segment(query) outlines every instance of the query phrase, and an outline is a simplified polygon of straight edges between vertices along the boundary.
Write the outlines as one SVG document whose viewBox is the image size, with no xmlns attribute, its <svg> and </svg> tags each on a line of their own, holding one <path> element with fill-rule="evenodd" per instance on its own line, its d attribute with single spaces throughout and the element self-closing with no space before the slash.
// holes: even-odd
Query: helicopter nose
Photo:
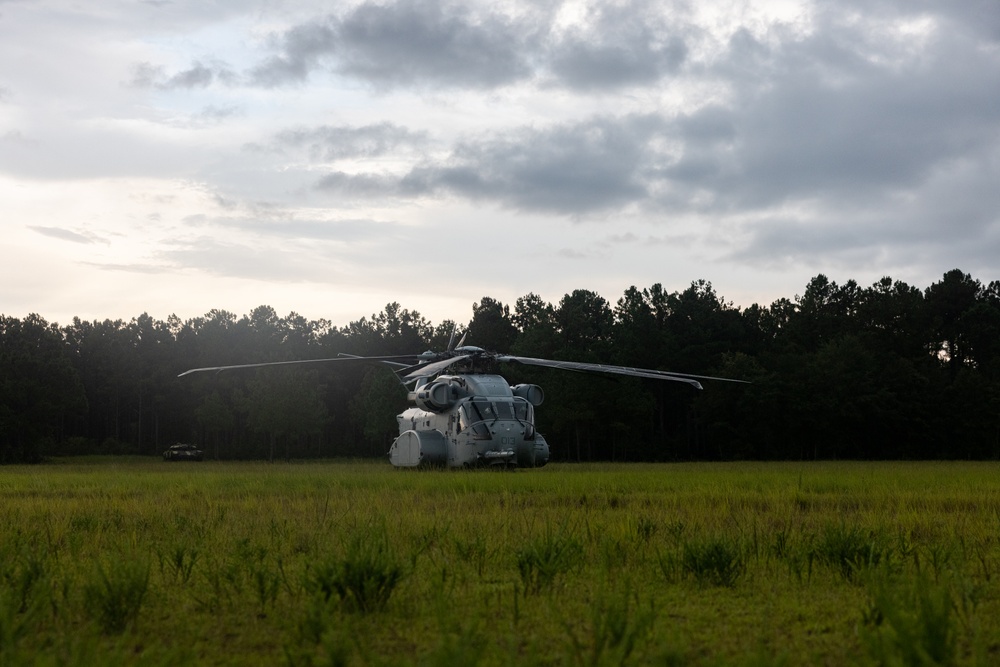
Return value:
<svg viewBox="0 0 1000 667">
<path fill-rule="evenodd" d="M 496 439 L 499 437 L 501 444 L 509 444 L 513 446 L 523 439 L 526 433 L 526 429 L 525 425 L 515 420 L 498 420 L 490 430 Z"/>
</svg>

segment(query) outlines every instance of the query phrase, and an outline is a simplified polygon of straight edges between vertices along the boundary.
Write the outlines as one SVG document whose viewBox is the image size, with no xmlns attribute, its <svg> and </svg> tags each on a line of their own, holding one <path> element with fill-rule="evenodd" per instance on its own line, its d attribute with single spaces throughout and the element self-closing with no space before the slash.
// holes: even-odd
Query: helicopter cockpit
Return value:
<svg viewBox="0 0 1000 667">
<path fill-rule="evenodd" d="M 508 421 L 516 421 L 525 427 L 524 437 L 530 440 L 534 432 L 534 412 L 533 407 L 526 399 L 515 396 L 511 398 L 499 399 L 488 397 L 474 397 L 462 404 L 458 411 L 458 431 L 463 432 L 470 428 L 475 440 L 486 440 L 491 439 L 491 432 L 490 425 L 495 423 L 499 420 Z"/>
</svg>

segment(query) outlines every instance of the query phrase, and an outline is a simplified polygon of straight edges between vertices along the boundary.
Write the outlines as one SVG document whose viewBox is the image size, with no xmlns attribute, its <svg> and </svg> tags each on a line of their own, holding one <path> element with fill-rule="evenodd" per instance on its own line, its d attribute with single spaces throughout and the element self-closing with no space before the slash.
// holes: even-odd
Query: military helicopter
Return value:
<svg viewBox="0 0 1000 667">
<path fill-rule="evenodd" d="M 700 380 L 746 381 L 622 366 L 544 359 L 503 354 L 464 344 L 464 336 L 455 347 L 453 330 L 447 351 L 395 356 L 367 357 L 344 355 L 335 358 L 246 364 L 190 369 L 177 377 L 201 372 L 321 363 L 382 363 L 390 366 L 408 391 L 408 399 L 413 405 L 397 416 L 399 434 L 388 449 L 391 465 L 402 468 L 433 467 L 467 468 L 491 466 L 531 468 L 545 466 L 551 454 L 546 440 L 535 428 L 534 411 L 545 400 L 541 386 L 533 384 L 510 385 L 506 379 L 492 370 L 500 363 L 516 363 L 573 371 L 614 374 L 685 383 L 700 390 Z"/>
</svg>

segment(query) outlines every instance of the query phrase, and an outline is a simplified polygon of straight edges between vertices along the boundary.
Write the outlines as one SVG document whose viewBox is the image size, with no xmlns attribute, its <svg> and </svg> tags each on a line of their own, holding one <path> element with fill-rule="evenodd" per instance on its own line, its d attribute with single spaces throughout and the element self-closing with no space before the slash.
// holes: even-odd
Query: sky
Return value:
<svg viewBox="0 0 1000 667">
<path fill-rule="evenodd" d="M 796 296 L 818 274 L 867 286 L 886 275 L 924 289 L 955 267 L 986 283 L 1000 278 L 1000 7 L 997 0 L 694 1 L 498 2 L 422 0 L 344 1 L 0 0 L 0 313 L 19 318 L 36 312 L 50 322 L 178 316 L 186 320 L 219 308 L 241 315 L 260 305 L 343 326 L 396 302 L 433 322 L 470 320 L 473 304 L 486 295 L 510 306 L 530 292 L 553 304 L 575 289 L 593 290 L 614 305 L 630 285 L 680 291 L 696 280 L 710 280 L 719 296 L 741 308 Z"/>
</svg>

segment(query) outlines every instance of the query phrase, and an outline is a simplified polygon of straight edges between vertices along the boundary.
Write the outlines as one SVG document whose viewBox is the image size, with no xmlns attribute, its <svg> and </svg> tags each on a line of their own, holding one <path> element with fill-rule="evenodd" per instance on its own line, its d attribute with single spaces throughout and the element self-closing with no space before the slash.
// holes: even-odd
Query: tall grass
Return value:
<svg viewBox="0 0 1000 667">
<path fill-rule="evenodd" d="M 733 587 L 745 570 L 746 558 L 743 549 L 738 541 L 730 537 L 710 537 L 685 543 L 682 551 L 681 566 L 684 572 L 694 576 L 699 582 L 713 585 L 729 587 Z"/>
<path fill-rule="evenodd" d="M 559 577 L 569 572 L 580 563 L 584 552 L 581 544 L 575 537 L 564 529 L 555 530 L 548 525 L 543 533 L 529 540 L 516 550 L 516 558 L 517 568 L 525 593 L 536 594 L 553 586 Z"/>
<path fill-rule="evenodd" d="M 849 525 L 842 520 L 824 525 L 813 545 L 813 555 L 820 561 L 830 566 L 847 580 L 853 580 L 860 571 L 877 565 L 888 556 L 888 548 L 885 544 L 885 538 L 871 530 L 866 530 L 856 524 Z"/>
<path fill-rule="evenodd" d="M 588 622 L 580 636 L 576 635 L 571 624 L 569 634 L 572 642 L 574 662 L 582 666 L 597 667 L 604 665 L 620 665 L 628 663 L 634 654 L 647 640 L 655 615 L 654 610 L 641 604 L 629 586 L 622 590 L 602 592 L 601 596 L 591 604 Z"/>
<path fill-rule="evenodd" d="M 368 613 L 383 610 L 405 574 L 404 566 L 397 555 L 391 552 L 385 535 L 358 535 L 352 539 L 345 554 L 341 556 L 329 557 L 315 565 L 307 574 L 306 588 L 325 602 L 329 602 L 335 596 L 345 610 L 353 612 Z"/>
<path fill-rule="evenodd" d="M 861 631 L 870 655 L 880 664 L 897 664 L 911 666 L 956 664 L 958 656 L 958 637 L 959 631 L 953 591 L 949 585 L 933 582 L 925 576 L 918 576 L 914 579 L 898 582 L 882 577 L 876 577 L 869 583 L 871 599 L 870 607 L 864 617 L 865 624 Z"/>
<path fill-rule="evenodd" d="M 381 463 L 221 464 L 167 466 L 158 461 L 108 459 L 0 469 L 0 664 L 146 664 L 162 657 L 171 664 L 707 664 L 988 664 L 1000 649 L 1000 467 L 996 464 L 792 464 L 560 465 L 509 474 L 396 471 Z"/>
<path fill-rule="evenodd" d="M 119 558 L 105 564 L 97 564 L 91 578 L 85 581 L 83 588 L 83 599 L 87 614 L 96 619 L 102 631 L 109 634 L 120 634 L 130 625 L 135 625 L 147 593 L 149 584 L 150 570 L 148 563 L 138 560 Z"/>
</svg>

